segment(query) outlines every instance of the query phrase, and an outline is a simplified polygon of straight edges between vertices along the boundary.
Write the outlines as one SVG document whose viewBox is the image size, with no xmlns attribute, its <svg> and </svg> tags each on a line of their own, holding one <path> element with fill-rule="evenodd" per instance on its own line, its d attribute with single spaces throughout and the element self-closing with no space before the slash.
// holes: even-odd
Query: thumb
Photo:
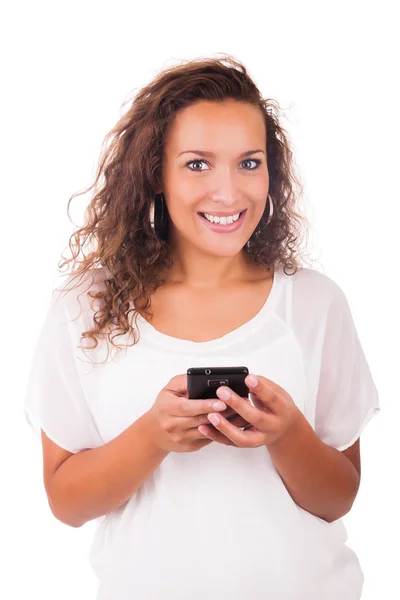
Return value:
<svg viewBox="0 0 400 600">
<path fill-rule="evenodd" d="M 259 403 L 255 406 L 263 410 L 268 409 L 272 412 L 278 400 L 277 394 L 282 388 L 274 382 L 262 376 L 249 375 L 245 379 L 245 384 L 249 387 L 250 395 L 254 399 Z"/>
</svg>

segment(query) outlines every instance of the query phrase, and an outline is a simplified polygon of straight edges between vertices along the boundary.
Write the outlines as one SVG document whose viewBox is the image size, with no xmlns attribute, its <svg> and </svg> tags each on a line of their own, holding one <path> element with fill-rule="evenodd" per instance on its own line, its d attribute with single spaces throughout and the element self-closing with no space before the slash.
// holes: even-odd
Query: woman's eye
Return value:
<svg viewBox="0 0 400 600">
<path fill-rule="evenodd" d="M 257 159 L 247 159 L 241 162 L 244 163 L 255 163 L 255 166 L 251 168 L 245 168 L 245 170 L 253 171 L 257 169 L 261 163 L 261 160 Z M 187 165 L 189 167 L 191 171 L 202 171 L 205 169 L 191 168 L 190 165 L 205 163 L 207 162 L 204 160 L 196 159 L 198 160 L 193 160 L 186 163 L 186 167 Z"/>
<path fill-rule="evenodd" d="M 206 163 L 205 162 L 204 160 L 192 160 L 185 164 L 188 166 L 194 164 Z M 194 171 L 198 170 L 196 171 L 204 170 L 202 169 L 197 169 L 199 168 L 193 169 L 191 168 L 190 170 Z"/>
<path fill-rule="evenodd" d="M 261 160 L 257 159 L 246 159 L 246 160 L 242 162 L 247 163 L 251 162 L 256 163 L 256 166 L 248 170 L 256 170 L 259 166 L 261 164 Z"/>
</svg>

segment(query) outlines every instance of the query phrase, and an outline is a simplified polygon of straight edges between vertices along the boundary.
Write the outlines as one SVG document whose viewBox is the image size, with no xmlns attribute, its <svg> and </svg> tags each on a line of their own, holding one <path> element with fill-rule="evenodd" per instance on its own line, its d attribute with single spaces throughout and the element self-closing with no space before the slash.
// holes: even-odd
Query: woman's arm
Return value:
<svg viewBox="0 0 400 600">
<path fill-rule="evenodd" d="M 288 393 L 275 382 L 262 376 L 249 375 L 245 380 L 246 385 L 252 390 L 253 405 L 226 386 L 219 387 L 216 394 L 221 399 L 252 426 L 243 430 L 237 428 L 221 415 L 211 414 L 207 416 L 215 428 L 206 431 L 202 428 L 203 434 L 219 442 L 221 433 L 238 447 L 266 447 L 290 495 L 297 504 L 309 512 L 329 522 L 336 520 L 350 511 L 358 491 L 360 483 L 359 453 L 357 445 L 347 449 L 348 456 L 323 442 Z"/>
<path fill-rule="evenodd" d="M 139 489 L 142 484 L 162 462 L 169 453 L 160 449 L 154 442 L 151 432 L 151 422 L 146 412 L 120 434 L 106 444 L 97 448 L 84 450 L 67 458 L 58 468 L 52 476 L 47 486 L 49 502 L 53 513 L 58 520 L 73 527 L 80 527 L 85 523 L 120 507 Z"/>
<path fill-rule="evenodd" d="M 360 475 L 352 461 L 343 453 L 336 449 L 327 445 L 320 439 L 302 413 L 299 411 L 299 417 L 289 435 L 284 436 L 266 447 L 288 491 L 295 502 L 306 510 L 330 523 L 340 518 L 349 512 L 357 495 L 360 483 Z"/>
</svg>

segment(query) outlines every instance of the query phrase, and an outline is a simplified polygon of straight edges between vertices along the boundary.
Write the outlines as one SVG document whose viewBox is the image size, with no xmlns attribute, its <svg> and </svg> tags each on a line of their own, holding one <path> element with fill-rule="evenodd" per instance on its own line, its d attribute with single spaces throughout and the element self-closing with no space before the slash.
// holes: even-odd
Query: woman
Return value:
<svg viewBox="0 0 400 600">
<path fill-rule="evenodd" d="M 33 359 L 25 407 L 27 420 L 42 439 L 45 487 L 54 516 L 74 528 L 95 519 L 98 524 L 89 559 L 100 583 L 96 600 L 214 599 L 291 600 L 357 600 L 362 594 L 363 574 L 357 557 L 345 543 L 347 536 L 341 517 L 350 511 L 360 484 L 359 436 L 368 421 L 379 411 L 378 395 L 343 290 L 326 275 L 298 264 L 300 228 L 292 153 L 271 101 L 264 100 L 243 66 L 231 58 L 190 61 L 162 72 L 140 92 L 108 137 L 112 141 L 101 160 L 85 224 L 70 243 L 74 268 L 62 293 L 54 292 Z M 188 398 L 186 370 L 191 367 L 233 366 L 246 365 L 257 384 L 246 378 L 251 402 L 236 395 L 226 386 L 218 387 L 218 400 Z M 79 252 L 88 238 L 97 242 L 78 264 Z M 110 359 L 109 349 L 120 349 L 116 357 Z M 80 275 L 78 285 L 68 285 Z M 81 344 L 89 337 L 94 345 Z"/>
</svg>

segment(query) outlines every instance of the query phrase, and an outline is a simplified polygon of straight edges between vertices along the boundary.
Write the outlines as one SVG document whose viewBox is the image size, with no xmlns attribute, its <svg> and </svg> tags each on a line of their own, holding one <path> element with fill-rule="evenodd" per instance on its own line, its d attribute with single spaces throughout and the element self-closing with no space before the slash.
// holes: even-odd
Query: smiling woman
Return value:
<svg viewBox="0 0 400 600">
<path fill-rule="evenodd" d="M 268 205 L 267 199 L 270 185 L 267 160 L 252 160 L 253 154 L 266 155 L 266 123 L 258 107 L 233 99 L 226 99 L 222 102 L 208 101 L 198 101 L 180 110 L 167 132 L 164 146 L 162 183 L 157 192 L 162 193 L 166 201 L 169 218 L 169 244 L 175 265 L 179 259 L 179 271 L 182 276 L 191 272 L 196 264 L 196 280 L 199 280 L 200 273 L 215 272 L 218 257 L 220 282 L 230 277 L 232 272 L 239 267 L 243 258 L 241 252 L 259 224 Z M 213 152 L 202 150 L 186 150 L 194 142 L 200 148 L 214 148 Z M 196 154 L 197 158 L 187 162 L 186 154 Z M 169 276 L 174 277 L 176 271 L 173 266 Z M 205 168 L 195 169 L 191 166 L 197 164 Z M 242 150 L 250 147 L 256 150 Z"/>
<path fill-rule="evenodd" d="M 73 254 L 59 265 L 70 268 L 76 281 L 89 275 L 94 266 L 101 265 L 107 268 L 106 290 L 96 297 L 101 306 L 93 323 L 81 336 L 97 345 L 99 337 L 115 323 L 122 335 L 131 333 L 136 344 L 140 334 L 134 324 L 140 313 L 150 319 L 154 294 L 164 283 L 194 274 L 193 257 L 196 262 L 196 284 L 200 276 L 210 289 L 236 276 L 251 265 L 259 265 L 270 274 L 272 266 L 276 261 L 292 272 L 298 268 L 306 222 L 301 209 L 302 187 L 297 177 L 290 143 L 279 120 L 279 105 L 276 100 L 264 98 L 242 64 L 227 55 L 224 59 L 191 60 L 163 71 L 137 93 L 134 102 L 106 137 L 107 147 L 101 159 L 93 185 L 70 198 L 94 190 L 93 197 L 88 207 L 86 223 L 75 231 L 68 246 Z M 220 216 L 243 212 L 236 226 L 207 222 L 199 213 Z M 91 253 L 82 252 L 89 239 L 97 241 Z M 121 349 L 114 337 L 109 336 L 110 348 Z"/>
<path fill-rule="evenodd" d="M 230 58 L 188 61 L 165 71 L 144 87 L 107 137 L 108 143 L 93 186 L 95 193 L 85 213 L 86 223 L 71 236 L 72 258 L 61 264 L 73 267 L 62 290 L 53 293 L 32 362 L 25 406 L 27 421 L 42 440 L 46 489 L 53 515 L 73 528 L 96 519 L 96 533 L 90 552 L 91 565 L 99 579 L 98 600 L 158 599 L 261 600 L 354 600 L 361 596 L 362 572 L 356 556 L 346 544 L 346 533 L 340 517 L 348 512 L 355 490 L 356 474 L 344 453 L 358 439 L 364 426 L 379 409 L 377 393 L 344 293 L 332 279 L 300 264 L 300 187 L 296 181 L 290 145 L 276 113 L 276 103 L 264 99 L 242 64 Z M 213 400 L 188 398 L 187 368 L 244 365 L 266 383 L 265 404 L 237 404 L 238 416 L 228 402 L 215 407 Z M 208 416 L 219 410 L 220 429 L 214 428 Z M 109 349 L 121 351 L 110 360 Z"/>
</svg>

